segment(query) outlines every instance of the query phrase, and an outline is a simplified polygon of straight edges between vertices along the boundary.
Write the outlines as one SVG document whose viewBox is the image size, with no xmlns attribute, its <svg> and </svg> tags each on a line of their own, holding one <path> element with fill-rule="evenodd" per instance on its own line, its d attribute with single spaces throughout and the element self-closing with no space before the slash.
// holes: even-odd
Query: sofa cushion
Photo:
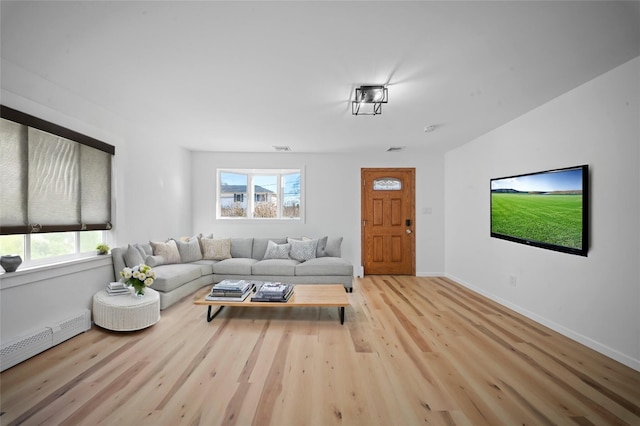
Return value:
<svg viewBox="0 0 640 426">
<path fill-rule="evenodd" d="M 203 258 L 199 242 L 197 238 L 192 238 L 187 241 L 176 240 L 176 244 L 179 252 L 182 263 L 186 263 L 193 262 L 199 260 Z"/>
<path fill-rule="evenodd" d="M 295 268 L 295 275 L 299 276 L 326 275 L 353 275 L 353 267 L 346 259 L 335 257 L 321 257 L 319 258 L 315 258 L 299 264 Z"/>
<path fill-rule="evenodd" d="M 214 260 L 222 260 L 231 258 L 231 239 L 216 239 L 202 238 L 200 240 L 203 252 L 203 259 Z"/>
<path fill-rule="evenodd" d="M 341 244 L 344 237 L 333 237 L 331 238 L 327 238 L 325 248 L 321 249 L 319 244 L 317 255 L 317 257 L 341 257 Z"/>
<path fill-rule="evenodd" d="M 291 249 L 289 255 L 292 259 L 302 262 L 315 258 L 316 258 L 316 253 L 318 241 L 317 239 L 308 239 L 303 241 L 290 238 L 289 237 L 287 242 L 291 244 Z"/>
<path fill-rule="evenodd" d="M 268 242 L 266 251 L 264 255 L 263 259 L 289 259 L 289 253 L 291 248 L 291 244 L 287 243 L 283 244 L 278 244 L 270 240 Z"/>
<path fill-rule="evenodd" d="M 177 238 L 171 238 L 177 241 L 188 242 L 192 240 L 198 240 L 201 236 L 202 238 L 202 234 L 197 234 L 199 235 L 189 236 L 184 236 Z"/>
<path fill-rule="evenodd" d="M 322 257 L 331 256 L 327 252 L 327 248 L 328 236 L 318 238 L 314 238 L 317 240 L 316 257 Z M 293 239 L 304 241 L 309 241 L 315 239 L 310 237 L 302 236 L 304 237 L 295 238 Z M 342 240 L 340 237 L 340 243 Z M 340 257 L 339 255 L 335 257 Z"/>
<path fill-rule="evenodd" d="M 231 275 L 251 275 L 251 269 L 253 264 L 257 262 L 257 260 L 249 258 L 233 258 L 229 259 L 226 259 L 218 262 L 213 265 L 214 274 Z"/>
<path fill-rule="evenodd" d="M 231 241 L 231 247 L 230 251 L 233 258 L 251 258 L 252 254 L 253 238 L 232 238 Z"/>
<path fill-rule="evenodd" d="M 143 260 L 147 256 L 152 255 L 153 253 L 151 245 L 148 243 L 136 243 L 138 244 L 134 244 L 134 247 L 139 250 L 143 258 Z"/>
<path fill-rule="evenodd" d="M 269 241 L 272 241 L 277 244 L 284 244 L 288 242 L 286 237 L 281 238 L 254 238 L 253 243 L 252 255 L 251 257 L 258 260 L 262 260 L 265 255 Z"/>
<path fill-rule="evenodd" d="M 175 240 L 170 240 L 167 242 L 157 242 L 151 241 L 150 243 L 153 250 L 153 256 L 162 256 L 165 260 L 165 264 L 179 263 L 181 262 L 180 255 Z"/>
<path fill-rule="evenodd" d="M 288 259 L 269 259 L 258 261 L 251 266 L 252 275 L 278 275 L 295 276 L 295 268 L 298 263 L 296 260 Z"/>
<path fill-rule="evenodd" d="M 209 275 L 213 274 L 213 265 L 219 261 L 214 260 L 210 260 L 204 259 L 203 260 L 199 260 L 192 263 L 193 264 L 195 264 L 200 265 L 203 277 L 205 275 Z"/>
<path fill-rule="evenodd" d="M 150 255 L 146 257 L 145 262 L 148 266 L 154 267 L 162 265 L 166 263 L 165 258 L 161 256 L 156 256 Z"/>
<path fill-rule="evenodd" d="M 328 239 L 328 236 L 323 236 L 325 237 L 318 238 L 317 248 L 316 253 L 316 257 L 322 257 L 326 256 L 326 247 Z M 303 240 L 309 239 L 307 238 L 303 238 Z"/>
<path fill-rule="evenodd" d="M 124 258 L 126 266 L 131 268 L 137 265 L 144 263 L 145 258 L 143 258 L 139 250 L 132 245 L 128 245 L 128 246 L 124 254 Z"/>
<path fill-rule="evenodd" d="M 158 266 L 153 268 L 156 274 L 156 278 L 152 286 L 152 288 L 158 291 L 167 292 L 176 289 L 182 285 L 198 278 L 202 275 L 202 265 L 194 264 L 169 264 Z"/>
</svg>

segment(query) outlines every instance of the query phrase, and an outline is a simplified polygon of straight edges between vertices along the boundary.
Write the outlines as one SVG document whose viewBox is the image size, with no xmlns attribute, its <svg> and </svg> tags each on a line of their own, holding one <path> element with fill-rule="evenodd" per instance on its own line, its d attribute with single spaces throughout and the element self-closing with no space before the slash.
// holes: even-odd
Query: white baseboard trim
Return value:
<svg viewBox="0 0 640 426">
<path fill-rule="evenodd" d="M 4 344 L 0 348 L 0 371 L 3 371 L 44 351 L 90 329 L 91 327 L 91 310 L 85 309 L 80 312 L 63 320 L 57 321 L 47 326 L 23 336 L 18 337 Z"/>
<path fill-rule="evenodd" d="M 445 273 L 443 272 L 417 272 L 416 275 L 418 277 L 440 277 L 445 276 Z"/>
<path fill-rule="evenodd" d="M 640 371 L 640 359 L 635 359 L 627 355 L 613 349 L 601 343 L 536 314 L 508 301 L 487 292 L 461 279 L 450 274 L 442 274 L 446 277 L 473 291 L 486 297 L 508 308 L 573 340 L 610 358 L 615 360 L 637 371 Z"/>
</svg>

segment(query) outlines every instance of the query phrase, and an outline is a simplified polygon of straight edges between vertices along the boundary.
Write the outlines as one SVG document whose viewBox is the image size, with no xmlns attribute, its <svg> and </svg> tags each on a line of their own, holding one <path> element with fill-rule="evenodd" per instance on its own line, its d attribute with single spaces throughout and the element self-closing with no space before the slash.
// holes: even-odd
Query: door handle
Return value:
<svg viewBox="0 0 640 426">
<path fill-rule="evenodd" d="M 404 231 L 408 234 L 411 234 L 412 233 L 411 229 L 407 229 Z"/>
</svg>

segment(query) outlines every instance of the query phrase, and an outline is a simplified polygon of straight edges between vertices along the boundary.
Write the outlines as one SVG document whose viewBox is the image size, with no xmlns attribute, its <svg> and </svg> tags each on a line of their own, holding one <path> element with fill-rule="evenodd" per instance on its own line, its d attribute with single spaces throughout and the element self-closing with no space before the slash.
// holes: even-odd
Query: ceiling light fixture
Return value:
<svg viewBox="0 0 640 426">
<path fill-rule="evenodd" d="M 381 110 L 382 104 L 388 102 L 388 89 L 381 85 L 362 86 L 355 89 L 355 99 L 352 103 L 352 115 L 380 115 L 382 111 Z"/>
<path fill-rule="evenodd" d="M 288 146 L 273 146 L 274 150 L 278 152 L 288 152 L 292 151 L 290 147 Z"/>
</svg>

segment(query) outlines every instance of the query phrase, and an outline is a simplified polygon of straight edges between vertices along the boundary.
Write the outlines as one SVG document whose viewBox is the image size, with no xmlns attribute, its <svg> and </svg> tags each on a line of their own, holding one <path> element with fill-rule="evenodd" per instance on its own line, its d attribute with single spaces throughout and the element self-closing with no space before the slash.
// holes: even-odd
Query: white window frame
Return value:
<svg viewBox="0 0 640 426">
<path fill-rule="evenodd" d="M 227 221 L 250 221 L 261 222 L 284 221 L 294 221 L 304 223 L 305 211 L 305 177 L 304 168 L 256 168 L 252 169 L 230 168 L 218 168 L 216 171 L 215 201 L 216 205 L 216 219 Z M 247 175 L 247 192 L 245 198 L 247 202 L 247 217 L 223 217 L 221 214 L 221 173 L 230 173 Z M 254 180 L 255 176 L 277 176 L 278 184 L 278 192 L 277 217 L 273 218 L 253 217 L 253 213 L 255 205 Z M 300 173 L 300 217 L 282 217 L 282 205 L 283 177 L 290 174 Z"/>
<path fill-rule="evenodd" d="M 32 267 L 49 265 L 80 259 L 97 255 L 97 251 L 95 248 L 82 252 L 80 250 L 81 243 L 80 238 L 81 231 L 63 231 L 67 234 L 74 234 L 74 252 L 63 255 L 46 257 L 37 259 L 31 259 L 31 236 L 38 234 L 15 234 L 13 235 L 21 235 L 23 239 L 24 249 L 24 254 L 20 254 L 22 258 L 21 269 Z M 102 242 L 107 241 L 107 231 L 101 229 L 102 237 Z M 47 235 L 45 234 L 39 234 L 40 235 Z"/>
</svg>

